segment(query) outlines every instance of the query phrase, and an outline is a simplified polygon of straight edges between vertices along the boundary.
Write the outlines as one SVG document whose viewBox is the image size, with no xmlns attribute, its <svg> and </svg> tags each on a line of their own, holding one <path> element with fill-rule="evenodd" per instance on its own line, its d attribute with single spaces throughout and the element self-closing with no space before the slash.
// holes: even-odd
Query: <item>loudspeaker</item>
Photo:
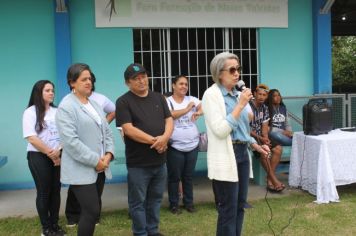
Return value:
<svg viewBox="0 0 356 236">
<path fill-rule="evenodd" d="M 304 134 L 309 135 L 315 135 L 326 134 L 333 129 L 332 116 L 332 110 L 330 106 L 325 98 L 313 98 L 308 101 L 308 103 L 303 106 L 303 128 Z"/>
</svg>

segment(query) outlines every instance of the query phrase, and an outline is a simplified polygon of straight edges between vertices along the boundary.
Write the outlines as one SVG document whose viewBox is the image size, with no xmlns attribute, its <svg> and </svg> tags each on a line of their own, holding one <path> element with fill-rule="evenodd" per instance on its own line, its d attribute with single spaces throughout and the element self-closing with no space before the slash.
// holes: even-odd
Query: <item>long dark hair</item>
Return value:
<svg viewBox="0 0 356 236">
<path fill-rule="evenodd" d="M 273 112 L 273 97 L 274 93 L 278 93 L 281 98 L 280 102 L 280 106 L 283 107 L 285 107 L 285 104 L 283 102 L 282 97 L 278 89 L 271 89 L 268 94 L 268 97 L 266 101 L 266 105 L 268 106 L 269 114 L 271 115 Z M 270 124 L 272 121 L 272 119 L 270 119 Z"/>
<path fill-rule="evenodd" d="M 43 90 L 46 84 L 51 84 L 54 90 L 54 85 L 51 81 L 47 80 L 39 80 L 33 86 L 29 101 L 28 106 L 29 107 L 33 105 L 35 106 L 36 114 L 36 120 L 35 129 L 37 133 L 39 133 L 44 129 L 45 125 L 44 119 L 46 110 L 45 103 L 43 97 Z M 55 107 L 55 106 L 53 102 L 49 104 L 50 106 Z"/>
</svg>

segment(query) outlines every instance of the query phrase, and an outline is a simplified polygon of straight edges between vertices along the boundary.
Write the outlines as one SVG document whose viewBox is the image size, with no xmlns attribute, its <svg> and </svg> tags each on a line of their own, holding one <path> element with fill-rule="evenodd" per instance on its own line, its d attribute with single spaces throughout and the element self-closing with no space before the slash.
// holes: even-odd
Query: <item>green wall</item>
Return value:
<svg viewBox="0 0 356 236">
<path fill-rule="evenodd" d="M 313 43 L 312 8 L 312 1 L 308 0 L 288 0 L 288 28 L 284 29 L 278 29 L 264 28 L 259 30 L 259 51 L 261 83 L 267 84 L 271 89 L 276 88 L 280 90 L 283 96 L 294 96 L 311 95 L 313 92 Z"/>
</svg>

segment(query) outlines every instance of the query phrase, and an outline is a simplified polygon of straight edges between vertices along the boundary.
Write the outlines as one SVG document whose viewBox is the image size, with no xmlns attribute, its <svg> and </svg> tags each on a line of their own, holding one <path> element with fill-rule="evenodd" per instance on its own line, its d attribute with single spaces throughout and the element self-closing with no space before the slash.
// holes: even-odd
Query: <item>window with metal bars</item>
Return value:
<svg viewBox="0 0 356 236">
<path fill-rule="evenodd" d="M 134 58 L 135 62 L 143 64 L 149 72 L 150 89 L 159 92 L 163 93 L 171 91 L 171 78 L 177 75 L 186 75 L 189 81 L 189 95 L 195 96 L 201 98 L 204 92 L 213 82 L 210 73 L 210 63 L 214 56 L 219 53 L 225 51 L 229 51 L 239 56 L 242 69 L 241 77 L 245 82 L 248 87 L 256 87 L 259 78 L 258 69 L 258 64 L 257 31 L 253 28 L 171 28 L 167 29 L 133 29 L 134 49 Z"/>
</svg>

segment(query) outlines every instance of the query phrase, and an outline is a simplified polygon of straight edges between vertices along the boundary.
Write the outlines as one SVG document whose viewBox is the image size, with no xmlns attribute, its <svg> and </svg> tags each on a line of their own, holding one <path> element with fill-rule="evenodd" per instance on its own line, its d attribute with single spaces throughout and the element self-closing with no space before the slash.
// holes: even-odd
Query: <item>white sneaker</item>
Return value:
<svg viewBox="0 0 356 236">
<path fill-rule="evenodd" d="M 42 230 L 41 236 L 55 236 L 55 233 L 50 229 L 44 229 L 46 230 Z"/>
<path fill-rule="evenodd" d="M 67 228 L 73 228 L 77 226 L 77 223 L 68 222 L 66 225 Z"/>
</svg>

